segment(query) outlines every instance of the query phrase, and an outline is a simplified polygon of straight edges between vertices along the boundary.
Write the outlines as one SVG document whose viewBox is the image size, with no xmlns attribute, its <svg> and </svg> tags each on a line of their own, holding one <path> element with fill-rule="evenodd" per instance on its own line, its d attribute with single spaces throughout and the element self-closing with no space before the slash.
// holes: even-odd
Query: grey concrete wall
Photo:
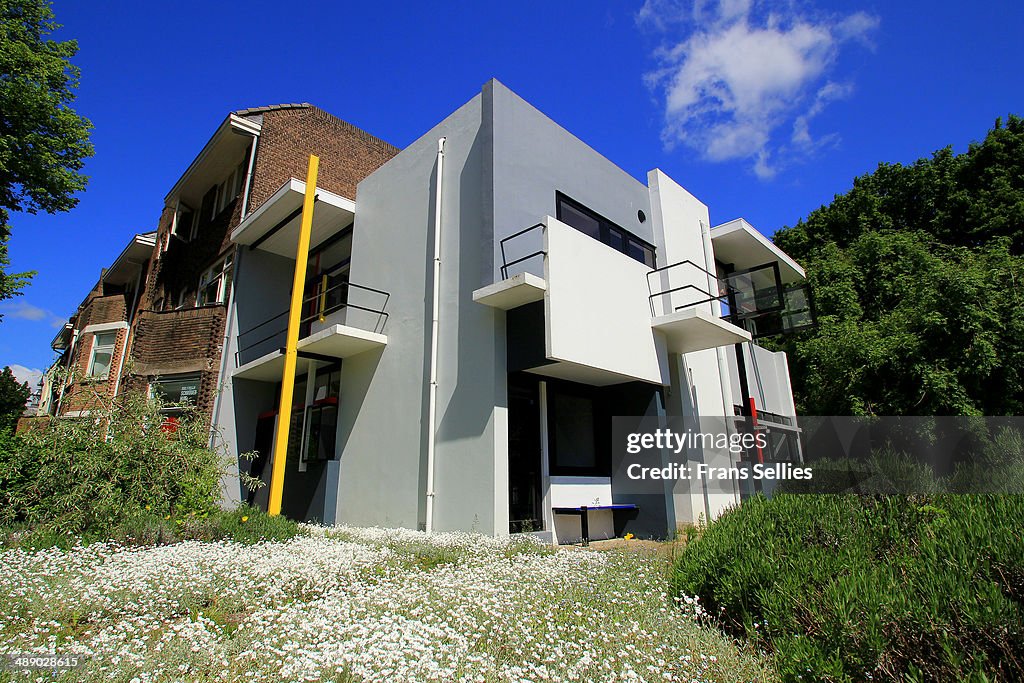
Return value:
<svg viewBox="0 0 1024 683">
<path fill-rule="evenodd" d="M 481 286 L 497 280 L 501 263 L 500 240 L 539 221 L 545 215 L 556 216 L 555 192 L 559 190 L 641 238 L 655 245 L 648 188 L 560 126 L 499 82 L 491 81 L 485 86 L 484 93 L 490 93 L 493 100 L 494 160 L 493 194 L 494 212 L 494 269 L 482 275 Z M 646 223 L 639 223 L 637 211 L 642 209 L 647 217 Z M 508 246 L 514 250 L 519 240 L 512 240 Z"/>
<path fill-rule="evenodd" d="M 264 251 L 242 248 L 237 250 L 232 293 L 222 359 L 221 384 L 213 421 L 215 425 L 215 442 L 231 457 L 252 449 L 258 413 L 277 408 L 274 404 L 275 384 L 248 380 L 232 380 L 231 373 L 235 368 L 235 354 L 238 349 L 238 332 L 244 332 L 270 317 L 288 308 L 294 267 L 294 261 Z M 229 476 L 234 480 L 221 483 L 225 493 L 239 491 L 240 483 L 233 471 Z M 276 322 L 266 326 L 268 334 L 276 328 Z M 283 326 L 288 322 L 284 316 L 279 323 Z M 258 338 L 264 335 L 257 333 L 251 336 Z"/>
<path fill-rule="evenodd" d="M 477 96 L 358 185 L 351 273 L 351 281 L 391 292 L 384 350 L 351 358 L 343 363 L 339 428 L 340 469 L 337 505 L 338 521 L 355 524 L 377 524 L 417 528 L 425 521 L 428 366 L 431 316 L 434 199 L 437 139 L 447 137 L 443 186 L 441 279 L 434 529 L 472 529 L 490 534 L 507 532 L 507 448 L 504 314 L 471 301 L 472 291 L 480 286 L 481 272 L 493 272 L 490 225 L 490 129 L 486 92 Z"/>
</svg>

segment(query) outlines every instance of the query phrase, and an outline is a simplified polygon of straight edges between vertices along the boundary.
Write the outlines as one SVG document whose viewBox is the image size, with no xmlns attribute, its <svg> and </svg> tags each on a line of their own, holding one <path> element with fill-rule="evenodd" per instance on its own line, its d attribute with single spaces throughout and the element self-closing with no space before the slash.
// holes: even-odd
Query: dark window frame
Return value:
<svg viewBox="0 0 1024 683">
<path fill-rule="evenodd" d="M 548 444 L 549 476 L 588 477 L 611 477 L 611 454 L 609 448 L 611 436 L 607 429 L 611 419 L 605 419 L 607 412 L 606 398 L 599 387 L 595 387 L 545 378 L 547 389 L 546 413 L 548 428 L 547 440 Z M 556 394 L 588 399 L 592 402 L 594 430 L 594 465 L 590 467 L 574 467 L 559 464 L 557 446 Z"/>
<path fill-rule="evenodd" d="M 657 268 L 657 252 L 655 246 L 614 222 L 560 191 L 555 192 L 556 214 L 555 218 L 563 222 L 563 206 L 566 206 L 596 221 L 599 227 L 599 241 L 604 244 L 629 257 L 652 268 Z M 638 249 L 643 256 L 650 255 L 650 263 L 644 258 L 638 258 L 629 251 L 631 247 Z M 617 231 L 621 246 L 612 243 L 613 236 Z"/>
</svg>

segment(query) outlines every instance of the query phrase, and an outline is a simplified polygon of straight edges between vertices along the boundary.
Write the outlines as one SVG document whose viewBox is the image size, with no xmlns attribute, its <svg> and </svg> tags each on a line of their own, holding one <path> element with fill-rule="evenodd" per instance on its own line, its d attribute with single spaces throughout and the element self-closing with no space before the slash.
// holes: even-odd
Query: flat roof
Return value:
<svg viewBox="0 0 1024 683">
<path fill-rule="evenodd" d="M 804 269 L 793 259 L 757 230 L 744 219 L 740 218 L 711 228 L 712 243 L 715 257 L 718 261 L 731 264 L 738 269 L 746 269 L 772 262 L 778 263 L 782 282 L 788 284 L 804 280 L 806 276 Z"/>
</svg>

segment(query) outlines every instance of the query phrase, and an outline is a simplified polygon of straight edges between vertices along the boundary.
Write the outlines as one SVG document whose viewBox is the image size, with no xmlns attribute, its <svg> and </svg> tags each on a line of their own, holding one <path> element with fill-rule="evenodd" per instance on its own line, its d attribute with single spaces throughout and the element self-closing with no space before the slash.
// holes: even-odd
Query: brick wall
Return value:
<svg viewBox="0 0 1024 683">
<path fill-rule="evenodd" d="M 218 388 L 218 378 L 226 313 L 224 304 L 166 312 L 144 311 L 139 316 L 133 350 L 133 377 L 128 386 L 140 390 L 147 389 L 151 378 L 182 374 L 199 374 L 201 378 L 197 407 L 209 420 Z"/>
<path fill-rule="evenodd" d="M 99 281 L 86 297 L 72 320 L 75 329 L 78 333 L 74 346 L 63 353 L 57 363 L 60 368 L 67 371 L 66 384 L 60 406 L 61 415 L 70 411 L 86 411 L 95 406 L 97 400 L 112 396 L 117 378 L 121 370 L 124 345 L 127 328 L 115 330 L 116 335 L 108 378 L 88 378 L 92 356 L 93 344 L 96 332 L 84 332 L 88 326 L 109 323 L 126 322 L 128 303 L 124 294 L 102 295 L 103 286 Z"/>
<path fill-rule="evenodd" d="M 197 407 L 210 420 L 217 391 L 226 313 L 225 305 L 194 308 L 199 274 L 235 247 L 229 241 L 230 232 L 240 223 L 241 200 L 235 201 L 188 243 L 170 235 L 174 217 L 174 208 L 164 207 L 158 222 L 158 235 L 130 342 L 132 369 L 123 386 L 129 390 L 145 391 L 155 376 L 200 373 L 201 381 Z M 254 210 L 291 177 L 305 179 L 309 153 L 317 154 L 321 159 L 318 186 L 354 200 L 356 184 L 400 150 L 315 107 L 262 111 L 262 125 L 250 190 L 249 212 Z M 188 292 L 181 310 L 157 311 L 184 287 Z M 160 245 L 169 244 L 165 252 Z"/>
<path fill-rule="evenodd" d="M 255 210 L 290 178 L 306 179 L 309 154 L 320 156 L 318 186 L 350 199 L 355 199 L 356 184 L 398 153 L 399 149 L 315 107 L 306 108 L 277 110 L 264 113 L 250 197 L 249 211 Z"/>
<path fill-rule="evenodd" d="M 126 321 L 128 302 L 123 294 L 107 296 L 98 296 L 88 300 L 84 307 L 79 313 L 76 327 L 81 330 L 90 325 L 115 322 Z"/>
</svg>

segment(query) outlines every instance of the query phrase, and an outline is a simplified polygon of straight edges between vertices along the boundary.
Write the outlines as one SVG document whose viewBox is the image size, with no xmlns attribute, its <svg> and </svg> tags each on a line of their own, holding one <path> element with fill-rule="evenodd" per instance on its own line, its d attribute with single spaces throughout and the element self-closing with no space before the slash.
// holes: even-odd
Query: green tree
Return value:
<svg viewBox="0 0 1024 683">
<path fill-rule="evenodd" d="M 28 383 L 19 383 L 15 377 L 10 367 L 5 367 L 0 374 L 0 433 L 15 426 L 18 418 L 22 414 L 31 392 Z"/>
<path fill-rule="evenodd" d="M 74 194 L 85 187 L 87 178 L 80 173 L 85 159 L 94 152 L 88 140 L 91 123 L 70 108 L 81 72 L 69 61 L 78 51 L 77 41 L 56 41 L 47 37 L 58 28 L 50 4 L 44 0 L 0 0 L 0 301 L 19 293 L 33 273 L 5 273 L 9 262 L 7 243 L 10 235 L 9 211 L 35 213 L 41 210 L 51 213 L 70 210 L 78 201 Z"/>
<path fill-rule="evenodd" d="M 799 406 L 802 413 L 825 415 L 862 414 L 1008 415 L 1024 412 L 1024 134 L 1024 120 L 1012 115 L 1005 126 L 999 120 L 983 141 L 957 156 L 949 147 L 911 165 L 881 164 L 875 172 L 855 179 L 852 189 L 793 226 L 775 234 L 778 245 L 804 264 L 816 303 L 819 325 L 816 330 L 774 342 L 788 353 Z"/>
</svg>

